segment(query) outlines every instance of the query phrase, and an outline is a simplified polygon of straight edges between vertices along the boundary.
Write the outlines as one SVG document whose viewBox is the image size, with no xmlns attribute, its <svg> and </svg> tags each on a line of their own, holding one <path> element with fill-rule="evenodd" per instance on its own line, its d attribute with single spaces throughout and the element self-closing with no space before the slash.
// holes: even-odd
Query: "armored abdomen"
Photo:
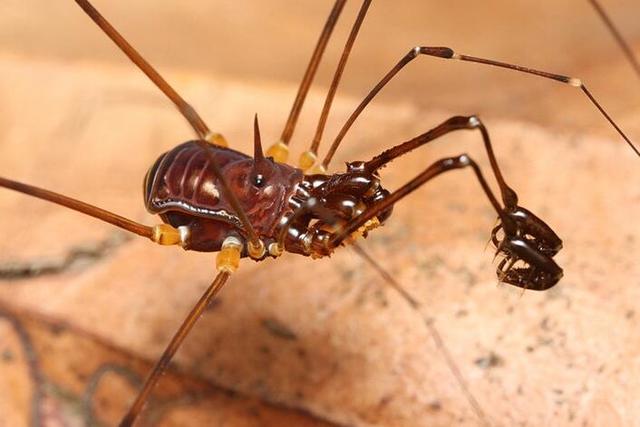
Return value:
<svg viewBox="0 0 640 427">
<path fill-rule="evenodd" d="M 174 210 L 201 217 L 214 218 L 239 225 L 240 224 L 232 210 L 221 194 L 220 184 L 215 176 L 210 163 L 214 161 L 223 172 L 227 165 L 251 158 L 239 152 L 215 146 L 206 147 L 211 154 L 205 153 L 205 148 L 194 142 L 188 142 L 178 146 L 159 157 L 148 173 L 145 179 L 145 203 L 148 210 L 153 213 L 160 214 Z"/>
<path fill-rule="evenodd" d="M 144 194 L 146 207 L 151 213 L 159 214 L 164 221 L 176 227 L 183 225 L 198 229 L 198 241 L 191 241 L 187 249 L 202 251 L 215 251 L 219 249 L 222 239 L 234 231 L 241 237 L 246 237 L 241 223 L 227 199 L 211 164 L 215 163 L 255 229 L 261 236 L 270 237 L 274 234 L 279 219 L 290 209 L 288 201 L 296 186 L 302 179 L 302 171 L 286 165 L 276 164 L 270 161 L 273 170 L 266 185 L 261 187 L 252 186 L 250 176 L 254 164 L 253 158 L 232 149 L 191 141 L 180 145 L 160 156 L 145 177 Z"/>
</svg>

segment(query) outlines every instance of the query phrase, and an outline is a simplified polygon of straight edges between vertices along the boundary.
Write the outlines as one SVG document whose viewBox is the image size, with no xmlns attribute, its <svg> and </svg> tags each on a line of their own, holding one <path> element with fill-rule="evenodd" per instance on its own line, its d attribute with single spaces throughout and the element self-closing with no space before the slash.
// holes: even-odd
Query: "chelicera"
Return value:
<svg viewBox="0 0 640 427">
<path fill-rule="evenodd" d="M 367 105 L 397 73 L 416 58 L 426 56 L 491 65 L 543 77 L 579 88 L 639 156 L 638 150 L 612 120 L 579 79 L 492 60 L 459 54 L 447 47 L 420 46 L 411 49 L 375 86 L 350 116 L 320 163 L 317 155 L 327 117 L 348 57 L 371 2 L 364 0 L 347 41 L 328 93 L 315 136 L 308 151 L 303 153 L 297 167 L 286 164 L 289 144 L 308 90 L 326 46 L 347 0 L 336 0 L 306 71 L 280 140 L 264 153 L 257 115 L 254 120 L 254 152 L 252 157 L 230 148 L 222 135 L 211 131 L 199 115 L 86 0 L 75 1 L 116 44 L 170 99 L 194 129 L 198 139 L 186 142 L 161 155 L 147 172 L 143 185 L 145 205 L 149 211 L 160 216 L 163 222 L 154 226 L 143 225 L 104 210 L 53 192 L 0 177 L 0 186 L 59 204 L 92 216 L 163 245 L 178 245 L 187 250 L 217 253 L 217 276 L 187 317 L 150 374 L 137 398 L 120 424 L 130 426 L 140 413 L 154 386 L 197 319 L 238 267 L 241 257 L 260 261 L 268 257 L 278 258 L 284 251 L 314 258 L 326 257 L 342 245 L 351 244 L 389 220 L 395 204 L 422 185 L 443 173 L 459 169 L 470 170 L 496 213 L 499 222 L 489 233 L 499 259 L 497 270 L 498 280 L 524 289 L 547 290 L 562 278 L 562 268 L 552 259 L 562 247 L 562 241 L 544 221 L 520 205 L 517 194 L 507 183 L 499 167 L 487 129 L 477 116 L 454 116 L 425 133 L 391 148 L 368 160 L 348 162 L 345 172 L 331 174 L 327 172 L 331 159 L 349 129 Z M 393 192 L 382 186 L 380 171 L 392 161 L 448 133 L 461 130 L 476 131 L 484 145 L 500 193 L 495 195 L 478 164 L 466 154 L 443 158 L 428 166 L 412 180 Z"/>
</svg>

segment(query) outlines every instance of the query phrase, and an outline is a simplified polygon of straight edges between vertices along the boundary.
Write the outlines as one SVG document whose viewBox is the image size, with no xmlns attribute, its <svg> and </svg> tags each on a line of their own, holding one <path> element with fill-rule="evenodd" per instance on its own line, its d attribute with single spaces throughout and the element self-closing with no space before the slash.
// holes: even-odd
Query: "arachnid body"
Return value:
<svg viewBox="0 0 640 427">
<path fill-rule="evenodd" d="M 157 213 L 172 227 L 136 228 L 142 234 L 162 243 L 180 243 L 184 248 L 206 251 L 224 250 L 219 266 L 224 278 L 235 269 L 238 258 L 249 257 L 259 260 L 269 257 L 278 257 L 285 251 L 316 257 L 324 257 L 343 244 L 359 238 L 387 220 L 396 201 L 380 184 L 378 170 L 392 160 L 428 142 L 433 138 L 454 130 L 474 130 L 478 139 L 484 136 L 484 127 L 475 116 L 453 116 L 436 128 L 367 160 L 351 162 L 344 173 L 327 175 L 321 173 L 303 175 L 299 168 L 280 165 L 262 154 L 260 133 L 256 122 L 254 130 L 254 157 L 249 157 L 233 150 L 202 142 L 205 138 L 220 143 L 217 133 L 210 135 L 196 123 L 193 127 L 202 137 L 200 141 L 187 143 L 161 155 L 149 171 L 145 185 L 145 202 L 150 211 Z M 526 289 L 544 289 L 554 285 L 562 272 L 552 259 L 560 248 L 558 237 L 538 218 L 519 206 L 515 195 L 502 179 L 496 165 L 494 170 L 501 190 L 501 197 L 489 198 L 500 219 L 499 225 L 489 232 L 503 257 L 498 263 L 499 279 Z M 457 167 L 478 171 L 470 156 L 460 155 L 437 161 L 406 189 L 402 197 L 439 173 Z M 408 56 L 431 55 L 441 58 L 454 58 L 454 52 L 441 48 L 424 47 L 409 51 Z M 242 218 L 234 213 L 237 208 L 225 193 L 225 188 L 230 189 L 254 230 L 252 235 Z M 282 177 L 281 186 L 268 192 L 268 197 L 260 198 L 274 181 L 274 176 Z M 218 164 L 221 173 L 218 177 L 206 162 Z M 260 200 L 266 200 L 268 207 L 252 211 L 252 206 L 261 206 Z M 232 168 L 225 170 L 226 163 L 217 159 L 224 156 Z M 16 188 L 12 182 L 2 181 L 5 186 Z M 212 290 L 218 290 L 219 281 Z"/>
</svg>

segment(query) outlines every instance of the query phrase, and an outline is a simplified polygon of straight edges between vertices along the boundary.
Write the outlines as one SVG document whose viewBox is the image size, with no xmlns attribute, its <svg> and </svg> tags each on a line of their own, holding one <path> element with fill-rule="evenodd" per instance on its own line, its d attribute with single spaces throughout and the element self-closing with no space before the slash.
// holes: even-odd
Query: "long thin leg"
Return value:
<svg viewBox="0 0 640 427">
<path fill-rule="evenodd" d="M 392 274 L 391 274 L 360 245 L 355 241 L 352 246 L 356 253 L 377 272 L 381 276 L 388 286 L 392 288 L 414 309 L 420 314 L 436 346 L 444 358 L 450 370 L 454 376 L 459 386 L 482 425 L 487 426 L 491 425 L 485 412 L 480 405 L 478 401 L 471 391 L 461 371 L 444 341 L 438 329 L 434 323 L 421 312 L 423 308 L 417 300 L 402 287 Z"/>
<path fill-rule="evenodd" d="M 614 128 L 636 154 L 640 157 L 640 151 L 613 120 L 591 93 L 580 79 L 533 69 L 512 64 L 455 53 L 450 47 L 422 47 L 418 46 L 409 51 L 381 80 L 367 95 L 350 116 L 334 140 L 321 165 L 326 169 L 347 132 L 364 109 L 377 94 L 398 72 L 419 55 L 423 55 L 447 59 L 452 59 L 494 66 L 529 74 L 567 84 L 571 86 L 580 88 L 590 101 Z"/>
<path fill-rule="evenodd" d="M 171 99 L 196 132 L 202 145 L 206 147 L 205 140 L 216 144 L 227 146 L 221 135 L 211 132 L 207 126 L 197 113 L 160 75 L 126 40 L 91 4 L 88 0 L 76 0 L 77 3 L 87 14 L 114 42 L 154 83 L 164 93 Z M 224 196 L 229 202 L 242 223 L 243 227 L 248 235 L 252 245 L 256 247 L 260 245 L 260 241 L 252 225 L 234 193 L 230 190 L 225 178 L 222 174 L 210 151 L 205 149 L 205 151 L 211 160 L 210 164 L 214 174 L 220 183 Z"/>
<path fill-rule="evenodd" d="M 158 224 L 154 226 L 149 226 L 139 223 L 98 207 L 86 203 L 54 192 L 37 187 L 0 177 L 0 186 L 9 189 L 34 197 L 60 205 L 103 221 L 130 232 L 149 239 L 161 245 L 179 245 L 183 244 L 183 234 L 177 229 L 168 224 Z"/>
<path fill-rule="evenodd" d="M 280 162 L 285 162 L 288 155 L 288 146 L 293 134 L 303 105 L 318 68 L 326 47 L 341 13 L 346 3 L 346 0 L 336 0 L 318 40 L 300 85 L 279 141 L 267 150 L 267 154 Z"/>
<path fill-rule="evenodd" d="M 4 187 L 16 191 L 69 208 L 109 223 L 125 230 L 147 238 L 161 245 L 173 245 L 182 243 L 182 238 L 180 232 L 168 224 L 160 224 L 152 227 L 144 225 L 103 209 L 69 197 L 47 190 L 37 187 L 0 177 L 0 187 Z M 226 184 L 224 177 L 220 174 L 223 184 L 222 188 L 225 193 L 225 197 L 230 200 L 236 199 Z M 251 225 L 243 210 L 239 208 L 238 212 L 244 215 L 244 221 L 242 216 L 240 217 L 244 224 L 245 222 Z M 255 236 L 255 239 L 259 242 L 254 230 L 250 226 L 248 234 Z M 211 163 L 216 170 L 215 164 Z"/>
<path fill-rule="evenodd" d="M 631 48 L 613 22 L 609 17 L 602 6 L 595 0 L 589 0 L 589 2 L 595 10 L 610 32 L 625 55 L 638 77 L 640 77 L 640 63 L 638 59 Z"/>
<path fill-rule="evenodd" d="M 461 372 L 451 354 L 445 345 L 444 341 L 435 325 L 428 319 L 423 317 L 425 324 L 437 347 L 445 359 L 450 369 L 476 415 L 483 425 L 487 426 L 491 425 L 488 420 L 486 415 L 475 397 L 471 392 Z M 351 243 L 356 253 L 368 263 L 381 275 L 388 285 L 392 287 L 406 300 L 408 304 L 420 314 L 420 303 L 410 294 L 385 270 L 355 241 Z M 334 212 L 329 209 L 327 209 L 314 198 L 310 198 L 298 209 L 294 213 L 288 220 L 288 224 L 294 224 L 298 218 L 310 213 L 327 224 L 336 224 L 338 219 Z M 284 242 L 289 228 L 286 226 L 281 229 L 277 240 L 280 247 L 280 252 L 284 251 Z"/>
<path fill-rule="evenodd" d="M 150 373 L 134 402 L 120 423 L 120 427 L 126 427 L 131 426 L 143 408 L 152 390 L 168 366 L 172 358 L 190 331 L 207 307 L 219 292 L 228 280 L 230 273 L 226 271 L 221 271 L 217 275 L 213 282 L 192 309 L 175 334 Z"/>
<path fill-rule="evenodd" d="M 522 288 L 537 290 L 544 290 L 554 285 L 562 276 L 562 270 L 551 257 L 557 252 L 557 247 L 549 248 L 546 234 L 540 235 L 536 233 L 546 233 L 548 228 L 542 221 L 522 208 L 512 212 L 505 211 L 500 205 L 486 181 L 478 165 L 466 153 L 455 157 L 445 158 L 435 162 L 416 177 L 381 201 L 370 207 L 343 227 L 333 235 L 329 242 L 329 247 L 336 247 L 368 221 L 389 209 L 397 202 L 424 184 L 442 173 L 456 169 L 471 167 L 485 194 L 496 211 L 504 227 L 505 237 L 498 247 L 498 251 L 510 259 L 516 258 L 525 262 L 526 266 L 522 268 L 514 268 L 508 271 L 501 271 L 503 281 Z"/>
<path fill-rule="evenodd" d="M 211 133 L 208 127 L 192 106 L 185 101 L 157 71 L 138 53 L 116 29 L 96 10 L 88 0 L 76 0 L 76 2 L 85 12 L 139 69 L 146 74 L 153 83 L 173 102 L 180 112 L 190 124 L 200 139 L 211 139 Z"/>
<path fill-rule="evenodd" d="M 351 51 L 372 0 L 364 0 L 344 47 L 343 51 L 328 92 L 325 101 L 311 145 L 308 151 L 302 154 L 300 160 L 300 167 L 305 170 L 310 168 L 316 160 L 317 153 L 332 104 L 336 92 Z"/>
<path fill-rule="evenodd" d="M 69 208 L 109 223 L 125 230 L 153 240 L 154 232 L 153 228 L 136 222 L 100 208 L 66 196 L 30 185 L 0 177 L 0 187 L 6 188 Z"/>
<path fill-rule="evenodd" d="M 230 244 L 223 244 L 222 250 L 218 256 L 218 267 L 220 271 L 211 285 L 191 311 L 173 338 L 150 374 L 131 408 L 121 422 L 120 426 L 130 426 L 139 414 L 151 391 L 168 365 L 171 359 L 201 314 L 224 285 L 232 272 L 236 270 L 241 250 L 239 242 L 232 239 Z M 167 224 L 163 224 L 153 227 L 146 226 L 97 207 L 56 193 L 0 177 L 0 186 L 64 206 L 112 224 L 123 229 L 150 239 L 160 244 L 177 244 L 181 242 L 179 232 Z"/>
</svg>

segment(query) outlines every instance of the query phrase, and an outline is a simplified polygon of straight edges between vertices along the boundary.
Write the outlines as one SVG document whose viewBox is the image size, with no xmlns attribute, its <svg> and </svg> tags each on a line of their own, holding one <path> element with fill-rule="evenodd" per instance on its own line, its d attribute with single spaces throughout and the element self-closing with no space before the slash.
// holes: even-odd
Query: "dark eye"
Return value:
<svg viewBox="0 0 640 427">
<path fill-rule="evenodd" d="M 257 187 L 263 187 L 266 181 L 263 175 L 261 174 L 257 174 L 252 177 L 253 182 L 253 185 Z"/>
</svg>

